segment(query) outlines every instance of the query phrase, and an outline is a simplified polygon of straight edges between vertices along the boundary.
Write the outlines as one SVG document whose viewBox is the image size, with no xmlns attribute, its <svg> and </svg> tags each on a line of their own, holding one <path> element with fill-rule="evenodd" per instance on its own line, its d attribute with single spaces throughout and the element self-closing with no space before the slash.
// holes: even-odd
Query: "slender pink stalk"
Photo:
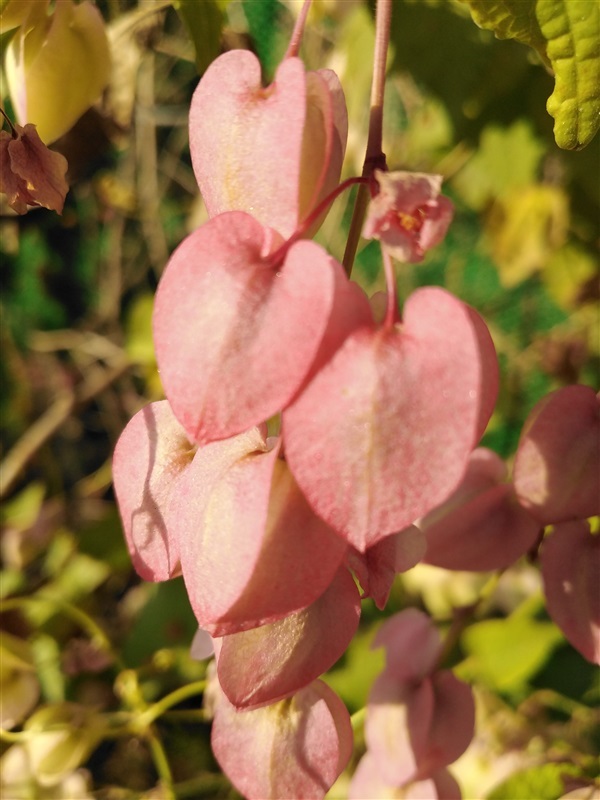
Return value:
<svg viewBox="0 0 600 800">
<path fill-rule="evenodd" d="M 392 0 L 377 0 L 374 60 L 371 94 L 371 103 L 369 129 L 365 163 L 365 168 L 370 169 L 368 175 L 379 163 L 371 166 L 370 162 L 378 162 L 385 157 L 382 150 L 382 131 L 384 98 L 387 55 L 389 45 L 392 8 Z"/>
<path fill-rule="evenodd" d="M 387 291 L 387 304 L 385 317 L 383 325 L 384 329 L 391 329 L 398 320 L 397 299 L 397 290 L 395 273 L 391 256 L 383 246 L 381 249 L 385 275 Z"/>
<path fill-rule="evenodd" d="M 303 237 L 303 236 L 327 209 L 336 198 L 348 188 L 356 184 L 364 185 L 368 183 L 368 179 L 363 177 L 350 177 L 341 183 L 315 207 L 305 219 L 301 222 L 296 230 L 275 252 L 270 255 L 268 260 L 273 264 L 282 263 L 290 246 Z"/>
<path fill-rule="evenodd" d="M 292 34 L 289 45 L 284 58 L 294 57 L 298 55 L 305 27 L 306 21 L 308 15 L 312 0 L 304 0 L 303 6 L 297 19 Z"/>
</svg>

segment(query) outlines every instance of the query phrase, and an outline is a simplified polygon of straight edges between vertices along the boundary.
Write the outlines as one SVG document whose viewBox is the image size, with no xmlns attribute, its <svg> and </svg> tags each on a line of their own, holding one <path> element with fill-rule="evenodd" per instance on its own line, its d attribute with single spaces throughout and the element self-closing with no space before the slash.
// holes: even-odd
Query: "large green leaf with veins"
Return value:
<svg viewBox="0 0 600 800">
<path fill-rule="evenodd" d="M 469 5 L 474 22 L 480 27 L 492 30 L 498 38 L 513 38 L 534 48 L 555 76 L 555 87 L 547 103 L 547 111 L 555 119 L 554 132 L 557 144 L 564 149 L 580 149 L 589 143 L 600 126 L 600 4 L 595 0 L 462 0 Z"/>
</svg>

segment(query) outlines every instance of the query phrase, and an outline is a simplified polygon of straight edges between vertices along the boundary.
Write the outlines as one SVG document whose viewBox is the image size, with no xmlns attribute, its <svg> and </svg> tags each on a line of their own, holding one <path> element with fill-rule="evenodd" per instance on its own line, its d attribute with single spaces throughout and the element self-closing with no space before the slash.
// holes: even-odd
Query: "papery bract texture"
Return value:
<svg viewBox="0 0 600 800">
<path fill-rule="evenodd" d="M 426 779 L 417 781 L 408 787 L 405 794 L 405 800 L 461 800 L 462 794 L 459 785 L 453 776 L 447 769 L 443 768 L 435 772 Z"/>
<path fill-rule="evenodd" d="M 373 798 L 379 800 L 461 800 L 461 791 L 455 779 L 446 769 L 439 770 L 426 779 L 402 786 L 391 785 L 383 780 L 378 764 L 371 752 L 367 751 L 360 761 L 351 782 L 348 796 L 350 800 L 364 800 Z M 398 752 L 398 758 L 402 759 L 402 754 Z"/>
<path fill-rule="evenodd" d="M 39 137 L 35 125 L 28 124 L 23 127 L 15 125 L 15 136 L 6 131 L 0 131 L 0 192 L 6 194 L 9 205 L 19 214 L 24 214 L 27 210 L 27 206 L 41 206 L 62 213 L 65 197 L 68 191 L 68 185 L 65 178 L 68 166 L 66 159 L 61 154 L 49 150 Z"/>
<path fill-rule="evenodd" d="M 378 239 L 392 256 L 404 262 L 420 262 L 427 251 L 441 242 L 445 236 L 453 215 L 453 205 L 449 199 L 441 195 L 442 176 L 400 171 L 390 172 L 375 170 L 374 177 L 379 186 L 379 193 L 371 200 L 362 234 L 365 239 Z"/>
<path fill-rule="evenodd" d="M 502 461 L 494 452 L 481 448 L 472 453 L 465 476 L 456 491 L 443 503 L 419 521 L 417 526 L 426 534 L 427 544 L 426 563 L 447 569 L 473 571 L 493 570 L 508 567 L 534 545 L 541 531 L 540 523 L 518 503 L 512 485 L 504 482 L 506 470 Z"/>
<path fill-rule="evenodd" d="M 167 508 L 179 477 L 192 461 L 196 449 L 175 417 L 167 401 L 159 401 L 146 406 L 131 419 L 118 440 L 113 457 L 113 482 L 126 540 L 134 567 L 143 580 L 162 581 L 180 573 L 179 546 L 173 532 L 167 528 L 165 517 Z"/>
<path fill-rule="evenodd" d="M 214 655 L 215 650 L 214 645 L 214 641 L 208 632 L 201 628 L 198 628 L 190 646 L 190 657 L 195 660 L 201 661 Z"/>
<path fill-rule="evenodd" d="M 439 632 L 429 616 L 420 610 L 411 608 L 393 615 L 382 624 L 372 642 L 372 649 L 386 647 L 386 670 L 390 671 L 397 681 L 418 682 L 433 670 L 441 650 L 441 640 Z"/>
<path fill-rule="evenodd" d="M 356 587 L 347 569 L 341 568 L 329 587 L 318 599 L 305 609 L 268 625 L 223 637 L 220 644 L 217 671 L 220 684 L 225 694 L 236 707 L 254 707 L 277 701 L 293 694 L 327 671 L 344 653 L 357 629 L 360 616 L 360 598 Z"/>
<path fill-rule="evenodd" d="M 408 719 L 412 737 L 417 742 L 424 741 L 422 749 L 417 746 L 416 751 L 420 776 L 426 777 L 457 760 L 468 747 L 474 735 L 475 719 L 475 705 L 471 687 L 458 679 L 450 670 L 435 671 L 430 679 L 434 697 L 432 718 L 425 735 L 417 736 L 416 729 L 422 722 L 418 716 Z"/>
<path fill-rule="evenodd" d="M 578 521 L 556 525 L 554 531 L 544 539 L 541 550 L 541 564 L 548 611 L 553 620 L 561 629 L 571 644 L 589 661 L 600 665 L 600 594 L 599 587 L 600 565 L 600 534 L 592 535 L 587 522 Z"/>
<path fill-rule="evenodd" d="M 340 174 L 347 134 L 347 118 L 341 85 L 331 71 L 307 73 L 299 58 L 286 58 L 279 67 L 274 82 L 266 88 L 262 88 L 260 63 L 249 51 L 235 50 L 222 55 L 212 63 L 204 75 L 194 95 L 190 111 L 190 146 L 194 171 L 210 217 L 231 210 L 247 211 L 262 223 L 276 230 L 287 239 L 320 199 L 336 186 Z"/>
<path fill-rule="evenodd" d="M 267 257 L 281 239 L 243 212 L 231 212 L 212 219 L 188 237 L 174 253 L 158 286 L 153 321 L 157 358 L 165 391 L 174 411 L 192 439 L 203 442 L 230 437 L 266 420 L 286 405 L 303 382 L 319 350 L 330 319 L 337 290 L 349 284 L 341 266 L 314 242 L 301 241 L 291 247 L 282 266 L 273 265 Z"/>
<path fill-rule="evenodd" d="M 279 458 L 280 439 L 270 448 L 257 428 L 229 439 L 211 443 L 199 448 L 192 462 L 181 477 L 171 498 L 166 519 L 167 528 L 177 536 L 183 574 L 191 604 L 200 625 L 214 636 L 221 636 L 270 622 L 307 606 L 319 597 L 331 582 L 345 554 L 345 544 L 308 506 L 285 462 Z"/>
<path fill-rule="evenodd" d="M 364 554 L 354 548 L 350 548 L 347 558 L 349 566 L 355 573 L 366 597 L 371 597 L 379 609 L 383 610 L 387 602 L 392 585 L 396 575 L 413 567 L 423 558 L 427 546 L 424 534 L 414 526 L 410 526 L 399 533 L 386 537 L 367 549 Z"/>
<path fill-rule="evenodd" d="M 348 712 L 339 697 L 321 681 L 316 681 L 289 699 L 263 708 L 240 712 L 223 697 L 217 705 L 211 736 L 213 752 L 223 771 L 247 800 L 321 800 L 346 766 L 352 751 L 352 730 Z"/>
<path fill-rule="evenodd" d="M 600 513 L 599 477 L 600 473 L 600 402 L 593 389 L 582 385 L 571 385 L 558 390 L 543 398 L 531 412 L 521 435 L 514 466 L 514 484 L 520 502 L 544 524 L 586 518 Z"/>
<path fill-rule="evenodd" d="M 365 732 L 368 747 L 377 763 L 386 782 L 398 786 L 406 782 L 426 778 L 457 759 L 468 747 L 474 732 L 474 702 L 470 687 L 459 680 L 449 671 L 438 672 L 418 683 L 398 680 L 387 668 L 376 680 L 370 692 Z"/>
<path fill-rule="evenodd" d="M 361 327 L 352 334 L 282 416 L 288 463 L 314 510 L 361 553 L 386 536 L 403 529 L 445 499 L 459 482 L 482 429 L 482 405 L 491 406 L 483 385 L 488 372 L 496 370 L 495 359 L 490 370 L 482 361 L 491 357 L 486 345 L 482 353 L 479 329 L 472 322 L 472 310 L 441 288 L 424 288 L 414 293 L 406 304 L 403 323 L 390 328 Z"/>
<path fill-rule="evenodd" d="M 368 750 L 375 760 L 385 783 L 397 786 L 416 778 L 418 773 L 418 762 L 415 750 L 421 750 L 425 747 L 427 730 L 431 722 L 433 713 L 433 694 L 429 684 L 398 681 L 389 670 L 385 671 L 376 679 L 370 691 L 365 724 L 365 734 Z M 413 735 L 410 728 L 411 720 L 418 720 L 420 724 Z"/>
</svg>

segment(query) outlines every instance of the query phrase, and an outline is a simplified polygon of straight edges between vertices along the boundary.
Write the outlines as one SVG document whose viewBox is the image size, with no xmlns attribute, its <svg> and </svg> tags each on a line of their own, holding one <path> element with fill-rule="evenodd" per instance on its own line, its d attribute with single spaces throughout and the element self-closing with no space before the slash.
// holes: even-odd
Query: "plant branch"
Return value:
<svg viewBox="0 0 600 800">
<path fill-rule="evenodd" d="M 371 94 L 368 138 L 362 176 L 367 179 L 366 185 L 361 185 L 356 197 L 349 234 L 343 259 L 344 268 L 350 277 L 370 197 L 368 184 L 375 169 L 386 169 L 386 160 L 382 148 L 383 115 L 386 67 L 391 25 L 392 0 L 378 0 L 376 14 L 375 46 Z"/>
<path fill-rule="evenodd" d="M 341 183 L 315 207 L 299 225 L 292 235 L 275 251 L 268 258 L 269 262 L 275 265 L 281 263 L 284 259 L 290 247 L 303 236 L 343 191 L 356 184 L 364 185 L 368 182 L 366 178 L 358 177 L 350 177 Z"/>
<path fill-rule="evenodd" d="M 0 465 L 0 499 L 4 499 L 12 489 L 20 474 L 41 447 L 46 444 L 71 415 L 80 411 L 126 372 L 132 364 L 123 354 L 116 358 L 106 369 L 96 370 L 73 391 L 57 397 L 49 408 L 31 425 L 6 456 Z"/>
<path fill-rule="evenodd" d="M 385 317 L 383 327 L 387 329 L 391 329 L 397 321 L 398 317 L 397 302 L 397 289 L 395 272 L 391 256 L 383 246 L 381 249 L 385 275 L 387 292 L 387 304 Z"/>
<path fill-rule="evenodd" d="M 284 57 L 285 58 L 295 57 L 298 55 L 305 27 L 306 21 L 308 15 L 312 0 L 304 0 L 303 6 L 297 19 L 291 36 L 289 45 Z"/>
</svg>

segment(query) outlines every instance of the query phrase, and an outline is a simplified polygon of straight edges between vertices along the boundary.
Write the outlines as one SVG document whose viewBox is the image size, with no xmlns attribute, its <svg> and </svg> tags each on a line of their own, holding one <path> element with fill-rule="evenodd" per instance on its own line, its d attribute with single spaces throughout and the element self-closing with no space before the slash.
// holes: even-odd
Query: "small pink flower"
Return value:
<svg viewBox="0 0 600 800">
<path fill-rule="evenodd" d="M 379 239 L 394 258 L 404 262 L 416 263 L 422 260 L 426 251 L 440 243 L 445 236 L 453 215 L 453 205 L 449 199 L 440 195 L 442 176 L 398 171 L 390 173 L 375 169 L 374 176 L 379 186 L 379 192 L 371 202 L 362 234 L 365 239 Z"/>
</svg>

